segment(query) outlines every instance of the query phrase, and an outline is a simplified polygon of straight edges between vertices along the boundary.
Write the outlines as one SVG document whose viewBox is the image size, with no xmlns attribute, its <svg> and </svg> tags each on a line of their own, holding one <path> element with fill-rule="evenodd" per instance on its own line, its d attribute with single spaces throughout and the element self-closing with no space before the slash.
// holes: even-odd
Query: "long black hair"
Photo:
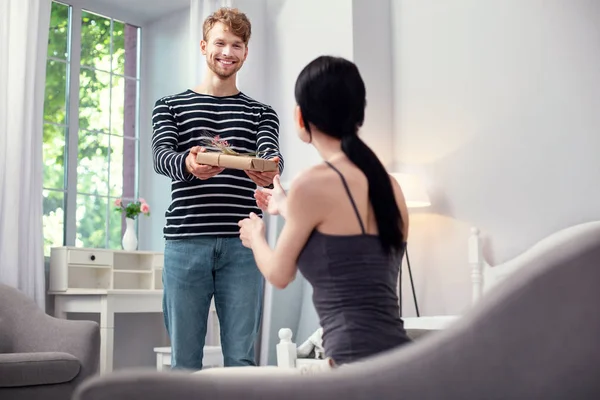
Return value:
<svg viewBox="0 0 600 400">
<path fill-rule="evenodd" d="M 366 89 L 361 76 L 355 64 L 343 58 L 328 56 L 320 56 L 308 64 L 301 72 L 297 79 L 295 87 L 295 99 L 301 111 L 305 129 L 311 134 L 311 125 L 325 134 L 340 139 L 343 152 L 368 178 L 369 198 L 374 211 L 382 245 L 387 253 L 398 253 L 403 246 L 403 235 L 401 231 L 402 218 L 396 202 L 390 178 L 385 168 L 373 151 L 358 137 L 358 132 L 364 121 L 366 102 Z"/>
</svg>

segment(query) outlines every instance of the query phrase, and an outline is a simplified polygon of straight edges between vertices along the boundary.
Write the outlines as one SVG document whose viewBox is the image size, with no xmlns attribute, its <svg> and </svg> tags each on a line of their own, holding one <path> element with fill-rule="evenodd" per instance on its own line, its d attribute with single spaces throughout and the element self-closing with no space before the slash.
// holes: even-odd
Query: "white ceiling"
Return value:
<svg viewBox="0 0 600 400">
<path fill-rule="evenodd" d="M 138 22 L 148 22 L 162 17 L 179 10 L 190 7 L 190 0 L 88 0 L 87 2 L 98 6 L 102 9 L 108 8 L 122 11 L 124 14 L 134 16 Z"/>
</svg>

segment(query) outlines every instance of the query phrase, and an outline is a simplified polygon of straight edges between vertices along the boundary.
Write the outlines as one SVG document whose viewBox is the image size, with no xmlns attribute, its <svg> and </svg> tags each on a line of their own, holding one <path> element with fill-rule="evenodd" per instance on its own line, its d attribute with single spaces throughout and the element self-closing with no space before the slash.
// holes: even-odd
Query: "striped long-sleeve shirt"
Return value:
<svg viewBox="0 0 600 400">
<path fill-rule="evenodd" d="M 253 196 L 256 185 L 242 170 L 227 169 L 208 180 L 200 180 L 187 172 L 185 160 L 193 146 L 206 146 L 206 141 L 218 135 L 221 140 L 226 140 L 233 149 L 241 153 L 258 151 L 261 158 L 280 157 L 279 170 L 283 170 L 284 161 L 279 151 L 279 117 L 272 108 L 255 100 L 240 92 L 236 95 L 221 97 L 199 94 L 191 90 L 161 98 L 156 102 L 152 116 L 153 128 L 152 147 L 154 168 L 156 172 L 171 178 L 171 204 L 166 212 L 165 239 L 178 239 L 204 235 L 223 236 L 239 235 L 238 222 L 252 212 L 262 215 Z"/>
</svg>

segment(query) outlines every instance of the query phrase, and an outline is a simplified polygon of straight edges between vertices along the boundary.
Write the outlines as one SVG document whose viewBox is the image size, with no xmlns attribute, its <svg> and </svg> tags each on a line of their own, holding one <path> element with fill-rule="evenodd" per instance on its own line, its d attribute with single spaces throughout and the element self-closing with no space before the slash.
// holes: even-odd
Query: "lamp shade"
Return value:
<svg viewBox="0 0 600 400">
<path fill-rule="evenodd" d="M 392 173 L 391 175 L 398 181 L 405 197 L 406 203 L 408 208 L 426 207 L 431 205 L 430 199 L 424 185 L 418 176 L 416 175 L 405 173 Z"/>
</svg>

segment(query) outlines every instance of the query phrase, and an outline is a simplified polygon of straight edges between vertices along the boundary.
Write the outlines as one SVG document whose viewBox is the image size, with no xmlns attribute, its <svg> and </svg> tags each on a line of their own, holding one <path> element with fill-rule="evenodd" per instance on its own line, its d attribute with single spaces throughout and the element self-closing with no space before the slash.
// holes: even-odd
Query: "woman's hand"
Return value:
<svg viewBox="0 0 600 400">
<path fill-rule="evenodd" d="M 250 213 L 249 218 L 244 219 L 238 222 L 238 226 L 240 227 L 240 237 L 242 244 L 246 247 L 252 249 L 254 244 L 259 240 L 264 239 L 265 235 L 265 225 L 263 220 L 254 213 Z"/>
<path fill-rule="evenodd" d="M 273 180 L 274 189 L 267 189 L 263 188 L 255 191 L 254 197 L 255 197 L 258 207 L 262 210 L 272 215 L 282 215 L 285 219 L 287 212 L 287 196 L 280 182 L 280 176 L 276 175 Z"/>
</svg>

